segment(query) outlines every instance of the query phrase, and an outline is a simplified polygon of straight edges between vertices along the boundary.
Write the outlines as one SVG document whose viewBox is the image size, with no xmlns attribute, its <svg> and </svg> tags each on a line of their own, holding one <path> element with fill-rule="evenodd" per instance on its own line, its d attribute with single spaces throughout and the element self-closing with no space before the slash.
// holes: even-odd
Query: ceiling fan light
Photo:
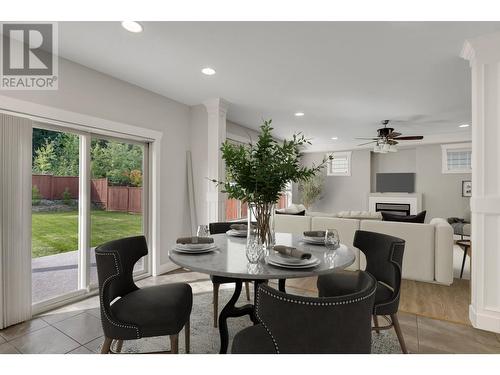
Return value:
<svg viewBox="0 0 500 375">
<path fill-rule="evenodd" d="M 392 146 L 388 143 L 386 143 L 384 144 L 382 149 L 384 153 L 389 152 L 391 147 Z"/>
<path fill-rule="evenodd" d="M 390 145 L 389 149 L 387 150 L 390 152 L 397 152 L 398 150 L 396 146 L 397 145 Z"/>
</svg>

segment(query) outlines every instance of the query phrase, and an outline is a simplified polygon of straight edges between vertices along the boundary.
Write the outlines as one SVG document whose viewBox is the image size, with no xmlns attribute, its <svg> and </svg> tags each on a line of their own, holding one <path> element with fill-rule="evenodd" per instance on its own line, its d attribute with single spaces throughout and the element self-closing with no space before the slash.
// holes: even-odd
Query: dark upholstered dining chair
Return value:
<svg viewBox="0 0 500 375">
<path fill-rule="evenodd" d="M 374 330 L 377 332 L 394 327 L 403 353 L 408 353 L 397 315 L 399 303 L 402 274 L 402 265 L 405 241 L 399 238 L 380 233 L 358 230 L 355 234 L 353 245 L 363 252 L 366 257 L 366 271 L 373 275 L 377 281 L 377 289 L 373 311 Z M 363 271 L 339 271 L 328 275 L 320 276 L 317 283 L 320 297 L 325 297 L 337 294 L 343 290 L 350 288 L 355 284 Z M 378 326 L 378 316 L 383 316 L 388 324 L 382 327 Z"/>
<path fill-rule="evenodd" d="M 232 346 L 232 354 L 277 354 L 364 353 L 371 353 L 371 318 L 376 288 L 376 279 L 367 272 L 363 272 L 360 276 L 357 284 L 350 290 L 333 297 L 323 298 L 295 296 L 278 291 L 264 284 L 259 285 L 256 306 L 256 315 L 259 324 L 244 329 L 235 335 Z"/>
<path fill-rule="evenodd" d="M 219 276 L 215 276 L 211 275 L 210 278 L 212 282 L 213 286 L 213 307 L 214 323 L 214 327 L 218 327 L 218 303 L 219 289 L 221 284 L 233 283 L 237 280 L 231 278 Z M 215 222 L 209 224 L 209 230 L 210 234 L 221 234 L 225 233 L 229 230 L 231 225 L 237 222 Z M 250 299 L 250 294 L 249 281 L 245 282 L 246 297 L 249 302 Z M 240 223 L 246 223 L 245 221 Z"/>
<path fill-rule="evenodd" d="M 110 353 L 113 340 L 116 340 L 116 352 L 120 352 L 124 340 L 132 340 L 146 337 L 163 336 L 170 335 L 171 353 L 178 353 L 178 335 L 184 326 L 185 331 L 186 353 L 189 353 L 190 333 L 189 321 L 192 305 L 192 289 L 187 283 L 177 283 L 138 288 L 133 280 L 133 269 L 136 262 L 148 253 L 147 243 L 144 236 L 136 236 L 112 241 L 97 247 L 95 251 L 99 285 L 101 318 L 105 339 L 101 353 Z"/>
</svg>

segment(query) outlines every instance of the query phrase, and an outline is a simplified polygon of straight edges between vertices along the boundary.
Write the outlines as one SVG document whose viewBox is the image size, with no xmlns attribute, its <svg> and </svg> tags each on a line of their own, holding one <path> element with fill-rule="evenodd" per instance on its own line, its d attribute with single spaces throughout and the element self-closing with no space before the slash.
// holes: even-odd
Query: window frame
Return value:
<svg viewBox="0 0 500 375">
<path fill-rule="evenodd" d="M 333 157 L 333 160 L 329 160 L 327 168 L 327 176 L 333 176 L 350 177 L 352 173 L 352 165 L 351 161 L 352 157 L 352 151 L 344 151 L 342 152 L 333 152 L 326 155 L 327 158 L 332 157 Z M 345 172 L 335 172 L 332 170 L 333 166 L 333 161 L 337 158 L 344 158 L 344 156 L 347 160 L 347 171 Z"/>
<path fill-rule="evenodd" d="M 472 145 L 469 141 L 465 143 L 443 144 L 441 145 L 442 153 L 442 174 L 457 174 L 472 173 L 472 162 L 473 164 L 472 157 L 473 159 L 472 150 Z M 456 152 L 461 151 L 467 152 L 470 151 L 471 153 L 471 164 L 470 168 L 460 169 L 448 169 L 448 152 L 452 150 Z"/>
</svg>

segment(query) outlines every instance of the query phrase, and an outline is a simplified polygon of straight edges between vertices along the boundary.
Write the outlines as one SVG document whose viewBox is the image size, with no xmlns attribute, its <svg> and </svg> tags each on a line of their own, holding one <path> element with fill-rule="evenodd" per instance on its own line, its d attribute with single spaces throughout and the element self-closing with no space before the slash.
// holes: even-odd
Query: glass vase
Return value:
<svg viewBox="0 0 500 375">
<path fill-rule="evenodd" d="M 255 242 L 256 240 L 263 248 L 267 253 L 275 244 L 275 232 L 274 227 L 275 205 L 274 203 L 249 203 L 248 206 L 247 224 L 248 228 L 247 239 Z"/>
</svg>

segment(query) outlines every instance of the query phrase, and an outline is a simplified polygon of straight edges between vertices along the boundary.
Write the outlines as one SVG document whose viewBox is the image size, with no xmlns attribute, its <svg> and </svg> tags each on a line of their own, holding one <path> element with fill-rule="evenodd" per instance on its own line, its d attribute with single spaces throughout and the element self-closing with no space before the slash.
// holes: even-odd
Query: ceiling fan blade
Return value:
<svg viewBox="0 0 500 375">
<path fill-rule="evenodd" d="M 398 132 L 394 132 L 394 131 L 388 135 L 389 138 L 393 138 L 401 136 L 402 134 Z"/>
<path fill-rule="evenodd" d="M 421 140 L 425 137 L 421 136 L 404 136 L 402 137 L 398 137 L 392 139 L 401 140 Z"/>
<path fill-rule="evenodd" d="M 363 140 L 378 140 L 378 138 L 373 137 L 359 138 L 360 137 L 354 139 Z"/>
<path fill-rule="evenodd" d="M 358 146 L 362 146 L 367 145 L 372 143 L 376 143 L 377 141 L 378 140 L 375 140 L 361 144 L 357 145 Z"/>
</svg>

